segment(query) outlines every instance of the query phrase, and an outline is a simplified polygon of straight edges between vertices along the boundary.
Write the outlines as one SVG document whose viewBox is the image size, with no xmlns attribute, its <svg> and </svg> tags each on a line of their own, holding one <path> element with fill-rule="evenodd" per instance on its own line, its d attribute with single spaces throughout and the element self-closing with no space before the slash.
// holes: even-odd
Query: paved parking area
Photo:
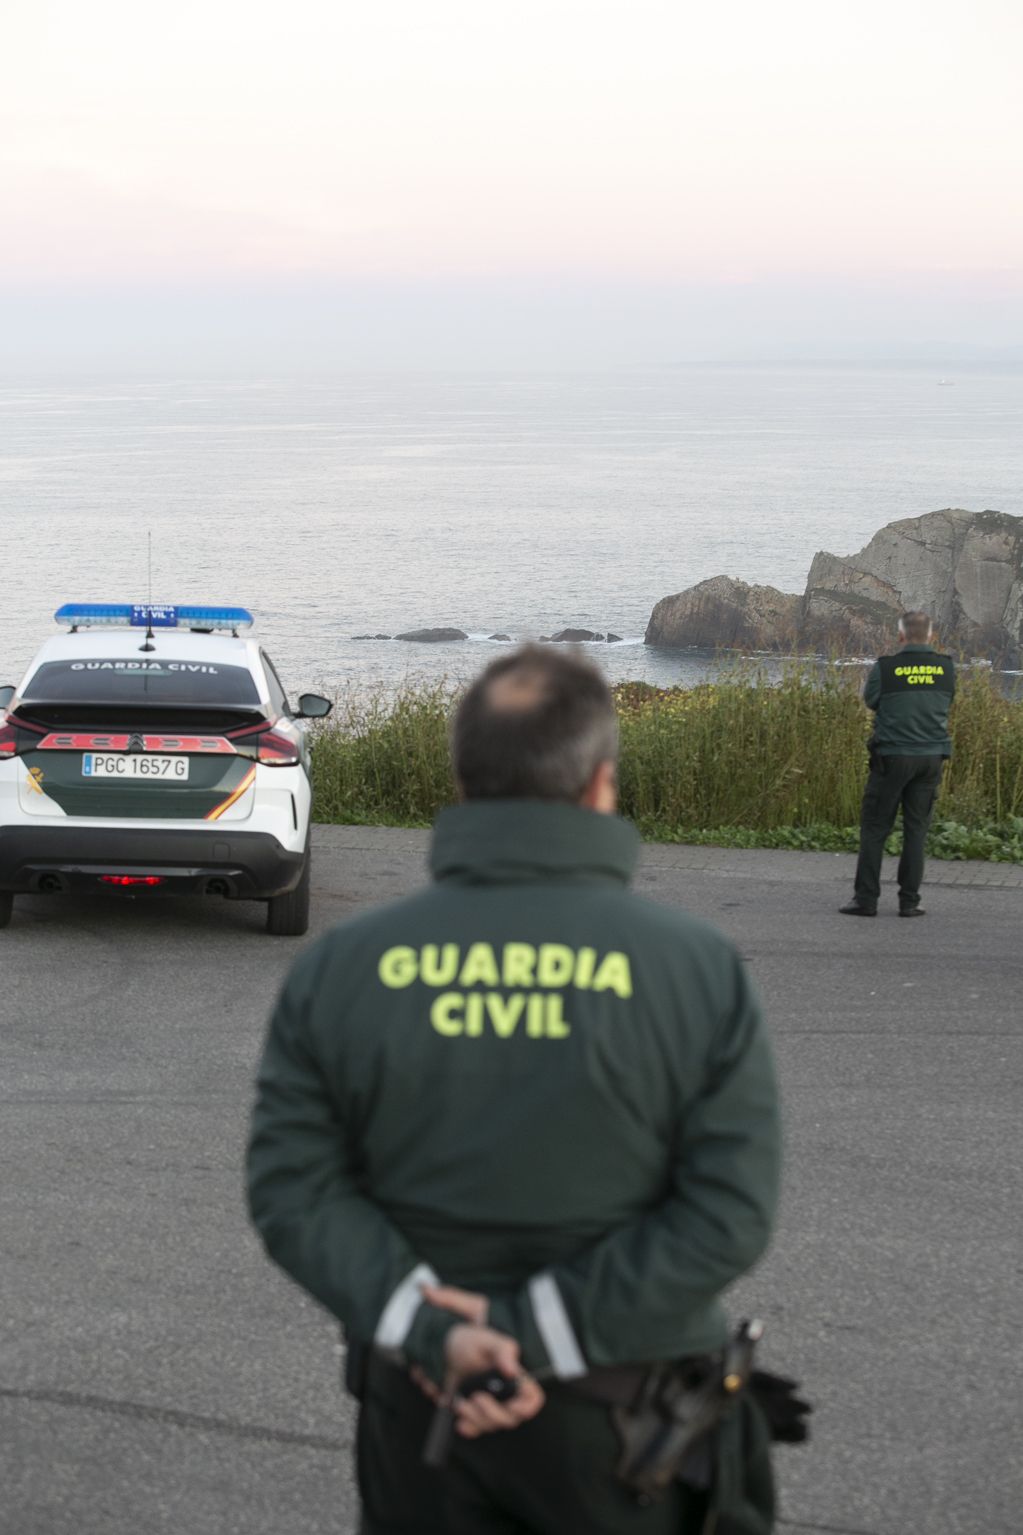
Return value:
<svg viewBox="0 0 1023 1535">
<path fill-rule="evenodd" d="M 259 907 L 109 900 L 23 899 L 0 941 L 0 1158 L 0 1437 L 5 1447 L 0 1529 L 8 1535 L 354 1535 L 357 1517 L 347 1470 L 352 1415 L 339 1393 L 334 1331 L 328 1319 L 266 1264 L 243 1216 L 241 1161 L 252 1077 L 269 1002 L 298 945 L 264 936 Z M 756 1311 L 769 1323 L 765 1360 L 800 1375 L 818 1405 L 814 1446 L 780 1453 L 785 1529 L 855 1535 L 1019 1535 L 1023 1494 L 1017 1442 L 1023 1377 L 1019 1322 L 1023 943 L 1023 871 L 1011 866 L 931 863 L 925 922 L 898 922 L 893 897 L 873 923 L 836 916 L 852 882 L 850 857 L 657 847 L 647 848 L 640 884 L 656 899 L 683 905 L 729 930 L 748 959 L 769 1007 L 785 1094 L 788 1158 L 782 1223 L 771 1256 L 735 1296 L 736 1312 Z M 423 881 L 426 833 L 327 827 L 316 829 L 315 918 L 318 929 Z"/>
</svg>

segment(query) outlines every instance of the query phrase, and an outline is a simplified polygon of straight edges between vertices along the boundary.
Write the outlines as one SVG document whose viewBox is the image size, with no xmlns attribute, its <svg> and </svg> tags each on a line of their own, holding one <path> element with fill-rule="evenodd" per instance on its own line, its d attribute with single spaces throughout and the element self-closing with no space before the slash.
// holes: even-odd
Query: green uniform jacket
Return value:
<svg viewBox="0 0 1023 1535">
<path fill-rule="evenodd" d="M 333 929 L 302 954 L 289 975 L 275 1009 L 259 1074 L 249 1154 L 249 1207 L 271 1257 L 342 1321 L 350 1338 L 393 1351 L 440 1376 L 443 1342 L 453 1316 L 421 1303 L 419 1284 L 437 1278 L 489 1294 L 491 1323 L 519 1339 L 527 1368 L 570 1378 L 593 1364 L 663 1359 L 718 1347 L 726 1334 L 720 1292 L 759 1257 L 767 1244 L 776 1203 L 780 1133 L 775 1080 L 762 1013 L 740 959 L 724 936 L 680 912 L 642 900 L 627 890 L 640 839 L 627 822 L 574 807 L 530 801 L 467 802 L 440 814 L 432 848 L 433 887 Z"/>
<path fill-rule="evenodd" d="M 955 689 L 955 674 L 953 660 L 927 644 L 904 644 L 896 655 L 881 656 L 871 669 L 864 690 L 864 703 L 877 713 L 871 744 L 880 755 L 933 756 L 950 757 L 952 748 L 948 727 L 949 712 Z"/>
</svg>

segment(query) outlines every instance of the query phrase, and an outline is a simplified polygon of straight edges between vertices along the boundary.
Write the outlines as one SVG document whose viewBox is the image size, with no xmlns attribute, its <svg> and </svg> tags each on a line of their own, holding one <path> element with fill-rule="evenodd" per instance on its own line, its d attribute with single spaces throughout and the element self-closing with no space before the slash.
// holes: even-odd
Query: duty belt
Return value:
<svg viewBox="0 0 1023 1535">
<path fill-rule="evenodd" d="M 753 1369 L 754 1351 L 764 1329 L 760 1322 L 744 1322 L 722 1352 L 651 1365 L 630 1365 L 592 1368 L 585 1377 L 564 1383 L 563 1390 L 611 1409 L 622 1451 L 617 1470 L 617 1477 L 645 1500 L 659 1496 L 677 1479 L 703 1491 L 711 1485 L 715 1475 L 714 1429 L 747 1389 L 765 1418 L 771 1438 L 799 1443 L 807 1437 L 806 1417 L 812 1408 L 795 1396 L 796 1382 Z"/>
</svg>

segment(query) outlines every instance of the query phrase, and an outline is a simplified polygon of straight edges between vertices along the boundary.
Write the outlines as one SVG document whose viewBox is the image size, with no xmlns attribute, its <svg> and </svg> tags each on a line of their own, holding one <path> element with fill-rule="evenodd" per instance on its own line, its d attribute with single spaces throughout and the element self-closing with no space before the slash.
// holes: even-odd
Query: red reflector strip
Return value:
<svg viewBox="0 0 1023 1535">
<path fill-rule="evenodd" d="M 105 875 L 99 877 L 101 883 L 120 887 L 129 886 L 156 886 L 164 883 L 164 877 L 150 875 L 146 876 L 122 875 Z"/>
<path fill-rule="evenodd" d="M 123 752 L 129 750 L 133 738 L 136 750 L 141 740 L 141 750 L 148 752 L 201 754 L 206 755 L 237 754 L 233 744 L 222 737 L 148 735 L 73 733 L 52 732 L 44 737 L 37 749 L 44 750 L 93 750 Z"/>
</svg>

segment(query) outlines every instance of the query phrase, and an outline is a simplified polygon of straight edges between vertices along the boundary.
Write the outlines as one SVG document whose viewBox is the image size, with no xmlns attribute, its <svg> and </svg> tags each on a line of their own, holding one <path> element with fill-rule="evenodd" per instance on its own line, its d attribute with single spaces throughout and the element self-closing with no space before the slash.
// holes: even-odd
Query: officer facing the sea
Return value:
<svg viewBox="0 0 1023 1535">
<path fill-rule="evenodd" d="M 617 736 L 613 701 L 601 674 L 575 655 L 530 646 L 492 664 L 463 696 L 454 726 L 453 757 L 462 802 L 438 816 L 430 856 L 433 884 L 416 895 L 336 926 L 300 956 L 280 992 L 260 1069 L 249 1156 L 249 1208 L 270 1256 L 341 1322 L 349 1347 L 348 1381 L 361 1400 L 356 1457 L 365 1535 L 664 1535 L 703 1530 L 709 1495 L 673 1479 L 662 1501 L 636 1497 L 614 1474 L 621 1450 L 609 1405 L 643 1365 L 721 1350 L 728 1334 L 719 1294 L 763 1253 L 774 1219 L 779 1161 L 779 1108 L 764 1018 L 739 956 L 722 934 L 685 914 L 628 892 L 640 838 L 615 812 Z M 456 1429 L 443 1470 L 422 1463 L 440 1385 L 449 1390 Z M 477 1387 L 458 1397 L 458 1382 L 488 1368 L 516 1381 L 511 1401 Z"/>
<path fill-rule="evenodd" d="M 955 673 L 952 658 L 933 649 L 931 620 L 925 612 L 911 610 L 899 619 L 900 648 L 896 654 L 881 656 L 872 666 L 864 690 L 864 702 L 877 714 L 870 743 L 870 769 L 862 803 L 860 845 L 852 902 L 840 909 L 843 915 L 876 917 L 884 846 L 901 804 L 903 822 L 903 849 L 898 868 L 899 916 L 911 918 L 925 915 L 920 905 L 920 888 L 924 870 L 926 838 L 946 759 L 952 754 L 947 720 L 955 689 Z"/>
</svg>

